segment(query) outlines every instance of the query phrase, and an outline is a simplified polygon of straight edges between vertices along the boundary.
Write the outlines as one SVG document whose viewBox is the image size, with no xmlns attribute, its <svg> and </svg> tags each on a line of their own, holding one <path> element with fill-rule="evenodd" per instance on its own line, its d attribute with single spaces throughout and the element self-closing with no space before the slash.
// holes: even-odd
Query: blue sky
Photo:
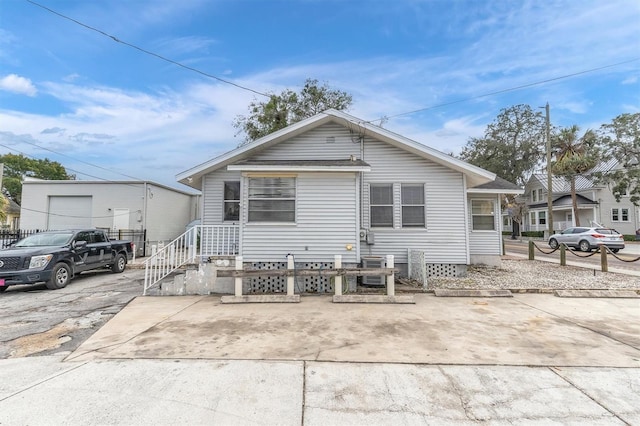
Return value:
<svg viewBox="0 0 640 426">
<path fill-rule="evenodd" d="M 552 125 L 578 125 L 585 129 L 598 127 L 620 114 L 640 112 L 640 3 L 636 0 L 516 0 L 383 0 L 371 1 L 305 0 L 297 1 L 223 0 L 33 0 L 42 5 L 131 44 L 207 73 L 259 91 L 277 93 L 286 88 L 298 90 L 309 77 L 353 94 L 354 103 L 348 112 L 367 121 L 387 116 L 386 128 L 445 152 L 457 154 L 470 137 L 479 137 L 502 108 L 526 103 L 535 108 L 550 103 Z M 231 149 L 242 140 L 231 124 L 257 95 L 150 56 L 54 14 L 25 0 L 3 0 L 0 4 L 0 153 L 18 153 L 59 161 L 80 179 L 124 180 L 132 177 L 177 186 L 174 175 Z M 496 95 L 483 95 L 602 67 L 607 68 Z"/>
</svg>

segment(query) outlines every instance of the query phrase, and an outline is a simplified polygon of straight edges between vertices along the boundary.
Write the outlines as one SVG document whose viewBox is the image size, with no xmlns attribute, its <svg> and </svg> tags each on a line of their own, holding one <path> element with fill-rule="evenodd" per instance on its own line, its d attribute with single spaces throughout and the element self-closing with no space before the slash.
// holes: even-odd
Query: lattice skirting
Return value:
<svg viewBox="0 0 640 426">
<path fill-rule="evenodd" d="M 273 277 L 265 276 L 261 277 L 247 278 L 243 279 L 243 294 L 257 294 L 286 293 L 286 277 Z M 319 275 L 313 276 L 295 277 L 294 284 L 294 293 L 334 293 L 333 285 L 334 281 L 334 277 L 324 277 Z M 275 270 L 287 268 L 287 262 L 248 262 L 244 264 L 245 270 Z M 317 269 L 318 271 L 330 269 L 334 269 L 334 262 L 295 262 L 295 269 Z M 342 281 L 349 284 L 349 290 L 355 290 L 356 286 L 356 277 L 347 277 Z M 358 266 L 356 265 L 342 264 L 345 268 Z"/>
</svg>

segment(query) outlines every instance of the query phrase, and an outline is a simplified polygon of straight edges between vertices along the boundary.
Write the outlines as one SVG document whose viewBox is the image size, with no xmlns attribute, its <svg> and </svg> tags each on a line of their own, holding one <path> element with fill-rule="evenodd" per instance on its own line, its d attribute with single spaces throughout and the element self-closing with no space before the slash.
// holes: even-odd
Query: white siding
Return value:
<svg viewBox="0 0 640 426">
<path fill-rule="evenodd" d="M 494 196 L 470 195 L 468 205 L 469 212 L 470 252 L 473 255 L 502 255 L 501 237 L 500 208 L 499 200 Z M 471 210 L 472 206 L 471 200 L 491 200 L 494 204 L 494 231 L 486 230 L 473 230 Z"/>
<path fill-rule="evenodd" d="M 396 229 L 373 228 L 375 243 L 371 246 L 363 243 L 361 247 L 361 255 L 395 255 L 397 263 L 407 263 L 407 248 L 426 250 L 427 263 L 446 263 L 467 264 L 466 247 L 463 175 L 459 173 L 379 141 L 365 138 L 364 160 L 371 165 L 371 172 L 364 173 L 365 190 L 363 196 L 364 201 L 363 210 L 364 225 L 369 225 L 368 184 L 375 183 L 394 183 L 394 198 L 397 202 L 394 211 Z M 399 183 L 421 183 L 425 185 L 426 229 L 418 228 L 399 229 L 401 215 L 399 207 L 400 197 Z"/>
<path fill-rule="evenodd" d="M 352 136 L 348 129 L 338 124 L 326 124 L 317 128 L 298 136 L 292 138 L 255 155 L 253 158 L 261 160 L 307 160 L 322 159 L 326 160 L 345 159 L 349 159 L 351 154 L 358 158 L 360 157 L 360 144 L 356 136 Z M 327 142 L 327 138 L 333 138 L 333 142 Z"/>
<path fill-rule="evenodd" d="M 356 212 L 357 194 L 356 177 L 354 173 L 299 173 L 296 179 L 296 224 L 274 224 L 246 223 L 247 217 L 247 179 L 243 180 L 242 203 L 242 219 L 245 224 L 243 228 L 241 248 L 245 261 L 285 261 L 287 253 L 294 254 L 296 261 L 333 261 L 334 255 L 341 254 L 345 263 L 357 262 L 356 255 L 356 244 L 358 240 L 358 232 Z M 346 250 L 347 243 L 352 245 L 352 250 Z"/>
<path fill-rule="evenodd" d="M 203 181 L 203 206 L 202 225 L 216 225 L 225 223 L 223 219 L 224 181 L 241 181 L 241 173 L 238 171 L 229 171 L 222 169 L 206 175 Z"/>
<path fill-rule="evenodd" d="M 371 171 L 363 173 L 363 189 L 358 188 L 356 173 L 299 173 L 297 181 L 297 224 L 247 224 L 246 179 L 243 179 L 241 199 L 242 253 L 246 260 L 283 261 L 288 253 L 294 254 L 297 260 L 332 261 L 335 254 L 342 254 L 345 262 L 357 262 L 358 247 L 360 255 L 395 255 L 397 263 L 407 263 L 407 248 L 426 250 L 428 263 L 443 263 L 466 264 L 468 259 L 467 246 L 464 179 L 462 174 L 381 141 L 365 136 L 363 157 L 358 136 L 342 126 L 327 124 L 255 154 L 252 159 L 292 160 L 301 159 L 347 159 L 352 154 L 371 165 Z M 359 241 L 359 228 L 369 228 L 368 186 L 372 183 L 394 183 L 394 212 L 396 228 L 373 229 L 375 242 L 371 245 Z M 425 186 L 425 228 L 400 228 L 400 187 L 402 183 L 419 183 Z M 203 224 L 222 224 L 222 182 L 239 176 L 238 172 L 220 170 L 205 176 L 203 187 Z M 353 251 L 344 249 L 347 244 L 353 244 Z M 334 142 L 326 143 L 329 136 L 334 138 Z M 358 216 L 361 207 L 362 227 Z M 361 195 L 362 205 L 357 204 Z"/>
<path fill-rule="evenodd" d="M 620 202 L 616 201 L 615 197 L 608 188 L 598 191 L 599 199 L 595 200 L 600 202 L 599 217 L 595 220 L 601 225 L 614 228 L 619 232 L 623 234 L 631 235 L 635 234 L 636 229 L 640 228 L 640 218 L 637 217 L 637 209 L 630 200 L 630 196 L 625 196 L 621 197 Z M 619 221 L 612 221 L 612 209 L 618 209 L 619 215 Z M 628 220 L 623 222 L 621 213 L 622 209 L 628 209 Z M 588 219 L 580 223 L 582 226 L 589 224 Z"/>
</svg>

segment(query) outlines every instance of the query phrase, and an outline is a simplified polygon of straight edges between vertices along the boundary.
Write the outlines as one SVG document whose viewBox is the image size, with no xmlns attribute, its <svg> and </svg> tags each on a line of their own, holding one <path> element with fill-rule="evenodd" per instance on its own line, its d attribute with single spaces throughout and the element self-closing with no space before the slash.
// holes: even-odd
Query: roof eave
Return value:
<svg viewBox="0 0 640 426">
<path fill-rule="evenodd" d="M 484 194 L 512 194 L 521 195 L 525 193 L 524 189 L 486 189 L 471 188 L 467 189 L 467 193 Z"/>
<path fill-rule="evenodd" d="M 367 172 L 371 171 L 371 166 L 289 166 L 267 165 L 227 165 L 227 170 L 232 171 L 255 172 Z"/>
</svg>

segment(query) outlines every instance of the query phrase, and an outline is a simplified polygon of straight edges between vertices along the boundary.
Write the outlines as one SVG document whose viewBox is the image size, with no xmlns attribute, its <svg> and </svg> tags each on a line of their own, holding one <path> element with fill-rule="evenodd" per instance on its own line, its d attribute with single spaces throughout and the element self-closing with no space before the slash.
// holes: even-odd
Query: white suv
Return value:
<svg viewBox="0 0 640 426">
<path fill-rule="evenodd" d="M 582 251 L 587 252 L 597 248 L 601 245 L 607 246 L 611 251 L 615 253 L 624 248 L 624 240 L 623 236 L 613 229 L 600 227 L 575 227 L 568 228 L 558 234 L 553 234 L 548 241 L 549 246 L 554 249 L 563 243 L 570 247 L 579 249 Z"/>
</svg>

